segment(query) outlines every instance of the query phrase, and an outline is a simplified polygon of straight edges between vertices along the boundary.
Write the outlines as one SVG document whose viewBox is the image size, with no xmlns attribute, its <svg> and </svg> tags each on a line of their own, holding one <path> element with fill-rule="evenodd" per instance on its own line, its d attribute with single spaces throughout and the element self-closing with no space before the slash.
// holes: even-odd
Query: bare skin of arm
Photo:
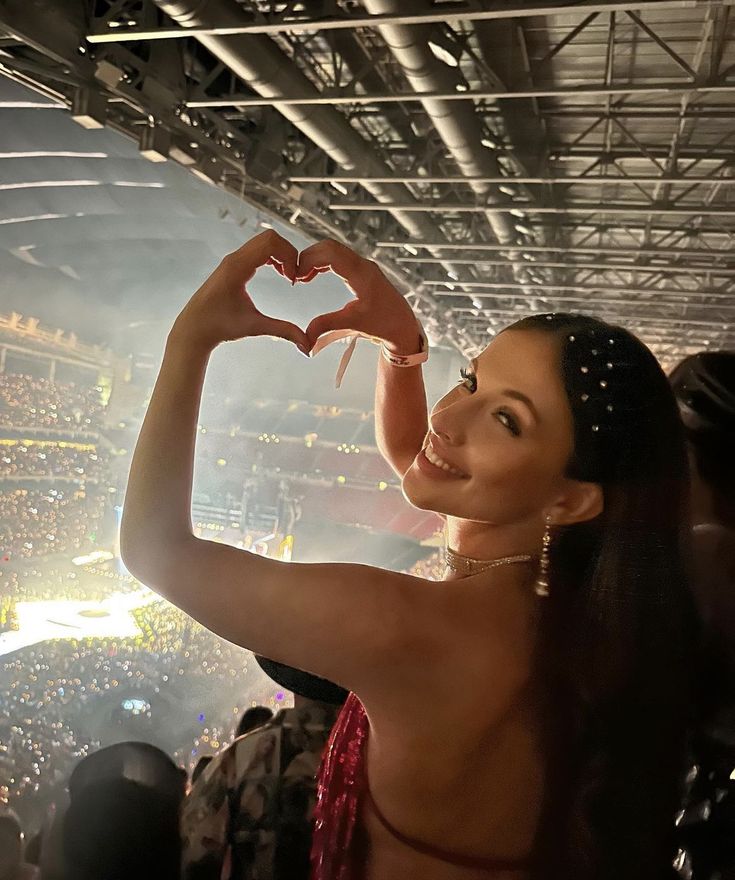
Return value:
<svg viewBox="0 0 735 880">
<path fill-rule="evenodd" d="M 132 574 L 212 630 L 235 643 L 272 658 L 331 679 L 351 689 L 387 713 L 406 711 L 407 701 L 425 692 L 429 679 L 436 684 L 436 657 L 444 658 L 447 669 L 456 669 L 473 627 L 478 628 L 478 644 L 487 639 L 487 628 L 479 628 L 471 603 L 457 602 L 442 584 L 362 565 L 283 563 L 194 536 L 190 513 L 197 422 L 206 368 L 212 350 L 219 342 L 257 335 L 278 335 L 308 349 L 305 334 L 293 325 L 265 317 L 256 310 L 243 287 L 258 267 L 276 259 L 286 277 L 293 277 L 296 252 L 276 234 L 257 237 L 226 259 L 184 308 L 169 336 L 164 359 L 134 454 L 121 528 L 122 558 Z"/>
<path fill-rule="evenodd" d="M 421 449 L 428 430 L 428 410 L 421 366 L 397 368 L 388 363 L 383 357 L 379 355 L 375 402 L 375 429 L 377 445 L 382 455 L 400 478 L 406 472 Z M 414 337 L 413 351 L 409 351 L 410 346 L 389 346 L 396 353 L 416 353 Z"/>
<path fill-rule="evenodd" d="M 356 297 L 340 310 L 316 318 L 306 330 L 312 347 L 321 334 L 334 330 L 354 330 L 382 339 L 393 353 L 407 355 L 416 354 L 420 349 L 419 326 L 411 308 L 374 262 L 363 258 L 346 246 L 333 240 L 325 240 L 307 249 L 299 256 L 299 280 L 309 281 L 321 272 L 331 271 L 343 279 Z M 375 403 L 375 422 L 377 444 L 382 455 L 399 477 L 404 474 L 422 447 L 428 428 L 427 404 L 421 366 L 397 368 L 379 356 Z"/>
</svg>

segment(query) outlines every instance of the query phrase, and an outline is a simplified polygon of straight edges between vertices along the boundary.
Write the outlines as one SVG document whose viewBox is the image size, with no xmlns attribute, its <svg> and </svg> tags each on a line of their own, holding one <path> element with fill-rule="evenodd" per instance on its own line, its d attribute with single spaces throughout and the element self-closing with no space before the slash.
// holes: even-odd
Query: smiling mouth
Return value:
<svg viewBox="0 0 735 880">
<path fill-rule="evenodd" d="M 468 478 L 469 475 L 461 471 L 443 460 L 433 449 L 430 442 L 423 448 L 423 453 L 431 464 L 440 469 L 455 476 L 463 478 Z"/>
</svg>

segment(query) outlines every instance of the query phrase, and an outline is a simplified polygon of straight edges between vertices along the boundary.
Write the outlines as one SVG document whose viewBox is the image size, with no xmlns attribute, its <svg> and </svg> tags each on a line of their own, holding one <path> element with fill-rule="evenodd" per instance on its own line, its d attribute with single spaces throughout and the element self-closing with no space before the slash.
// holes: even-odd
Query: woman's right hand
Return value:
<svg viewBox="0 0 735 880">
<path fill-rule="evenodd" d="M 394 354 L 415 354 L 421 349 L 417 319 L 407 301 L 388 280 L 375 262 L 363 258 L 347 246 L 330 238 L 313 245 L 301 252 L 296 273 L 296 281 L 309 282 L 319 274 L 330 271 L 342 278 L 356 297 L 341 309 L 316 317 L 305 331 L 312 349 L 322 334 L 335 330 L 353 330 L 382 340 Z"/>
</svg>

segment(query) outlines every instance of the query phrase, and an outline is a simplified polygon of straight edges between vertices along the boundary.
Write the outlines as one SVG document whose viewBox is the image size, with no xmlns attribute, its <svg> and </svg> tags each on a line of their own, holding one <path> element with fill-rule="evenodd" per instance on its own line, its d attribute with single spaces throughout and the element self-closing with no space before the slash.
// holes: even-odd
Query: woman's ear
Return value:
<svg viewBox="0 0 735 880">
<path fill-rule="evenodd" d="M 604 508 L 604 495 L 601 485 L 596 483 L 568 480 L 563 493 L 556 503 L 549 511 L 553 524 L 558 526 L 569 525 L 592 520 L 601 514 Z"/>
</svg>

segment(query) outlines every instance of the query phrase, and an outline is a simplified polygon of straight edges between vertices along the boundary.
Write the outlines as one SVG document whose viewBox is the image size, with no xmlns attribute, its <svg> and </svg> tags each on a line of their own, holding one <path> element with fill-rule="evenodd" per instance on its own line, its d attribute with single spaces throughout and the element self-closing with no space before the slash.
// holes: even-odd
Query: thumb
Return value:
<svg viewBox="0 0 735 880">
<path fill-rule="evenodd" d="M 349 309 L 349 303 L 348 306 L 335 311 L 318 316 L 311 321 L 306 330 L 306 334 L 309 342 L 309 349 L 313 348 L 319 337 L 325 333 L 335 330 L 357 330 L 354 311 Z"/>
<path fill-rule="evenodd" d="M 288 321 L 263 316 L 262 329 L 260 335 L 268 335 L 284 339 L 291 342 L 299 348 L 304 354 L 308 354 L 311 347 L 307 335 L 296 325 Z"/>
</svg>

